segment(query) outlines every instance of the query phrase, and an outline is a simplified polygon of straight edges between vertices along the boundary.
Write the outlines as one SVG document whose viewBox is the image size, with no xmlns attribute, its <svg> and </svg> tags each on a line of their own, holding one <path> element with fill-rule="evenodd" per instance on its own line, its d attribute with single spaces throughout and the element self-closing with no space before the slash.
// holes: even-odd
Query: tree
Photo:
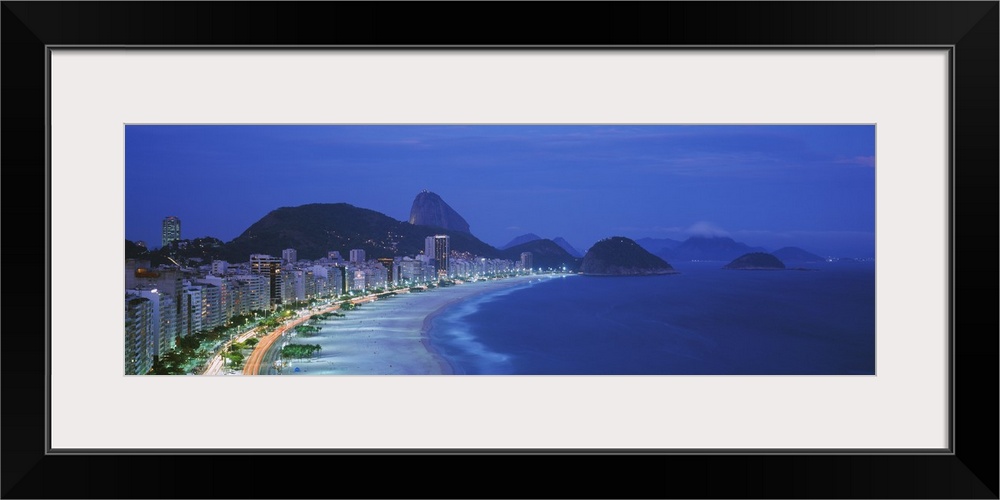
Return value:
<svg viewBox="0 0 1000 500">
<path fill-rule="evenodd" d="M 321 345 L 295 344 L 288 344 L 281 349 L 281 356 L 284 358 L 299 358 L 310 357 L 317 351 L 321 350 Z"/>
<path fill-rule="evenodd" d="M 244 356 L 238 352 L 230 352 L 225 355 L 226 358 L 230 360 L 234 368 L 239 368 L 244 360 Z"/>
<path fill-rule="evenodd" d="M 185 337 L 181 337 L 176 340 L 177 347 L 183 350 L 193 351 L 199 347 L 200 343 L 200 339 L 195 336 L 189 336 Z"/>
</svg>

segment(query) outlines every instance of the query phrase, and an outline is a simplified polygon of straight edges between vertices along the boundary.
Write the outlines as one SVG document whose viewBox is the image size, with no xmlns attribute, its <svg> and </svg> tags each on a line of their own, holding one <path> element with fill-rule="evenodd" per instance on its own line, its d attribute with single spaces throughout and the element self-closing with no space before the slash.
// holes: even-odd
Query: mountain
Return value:
<svg viewBox="0 0 1000 500">
<path fill-rule="evenodd" d="M 528 233 L 523 235 L 516 237 L 509 242 L 505 245 L 499 248 L 502 250 L 505 250 L 509 248 L 529 242 L 543 239 L 541 237 L 533 233 Z"/>
<path fill-rule="evenodd" d="M 677 240 L 666 238 L 647 238 L 649 237 L 635 240 L 637 244 L 638 244 L 651 253 L 658 254 L 664 251 L 673 249 L 680 245 L 682 242 Z"/>
<path fill-rule="evenodd" d="M 583 253 L 582 253 L 574 247 L 562 237 L 557 237 L 551 240 L 562 248 L 568 253 L 574 257 L 581 258 L 583 257 Z"/>
<path fill-rule="evenodd" d="M 650 253 L 633 240 L 623 237 L 611 237 L 595 243 L 587 252 L 583 259 L 581 267 L 581 273 L 589 275 L 612 276 L 671 274 L 677 273 L 672 266 L 664 260 Z"/>
<path fill-rule="evenodd" d="M 756 252 L 743 255 L 737 258 L 725 266 L 724 269 L 741 270 L 776 270 L 785 269 L 784 263 L 773 255 L 762 252 Z"/>
<path fill-rule="evenodd" d="M 798 262 L 802 263 L 815 262 L 822 262 L 827 259 L 797 247 L 785 247 L 770 253 L 784 262 Z"/>
<path fill-rule="evenodd" d="M 767 252 L 761 247 L 751 247 L 743 243 L 735 241 L 728 237 L 712 237 L 696 236 L 688 239 L 673 249 L 665 250 L 655 254 L 667 260 L 682 261 L 691 261 L 695 260 L 706 261 L 730 261 L 746 253 L 759 252 Z"/>
<path fill-rule="evenodd" d="M 450 249 L 468 252 L 490 258 L 499 257 L 499 251 L 465 232 L 402 222 L 375 211 L 342 203 L 332 204 L 312 204 L 295 207 L 282 207 L 271 212 L 252 225 L 239 236 L 224 246 L 224 257 L 231 262 L 247 261 L 253 252 L 280 256 L 283 249 L 296 248 L 300 259 L 317 259 L 326 256 L 328 251 L 335 250 L 346 256 L 351 249 L 364 249 L 368 258 L 390 257 L 398 255 L 416 255 L 424 250 L 424 237 L 436 234 L 451 235 Z"/>
<path fill-rule="evenodd" d="M 409 223 L 415 225 L 432 226 L 471 234 L 468 222 L 451 207 L 438 195 L 432 192 L 424 190 L 416 196 L 412 204 Z"/>
<path fill-rule="evenodd" d="M 574 270 L 578 269 L 580 263 L 580 259 L 574 257 L 553 241 L 548 239 L 539 239 L 520 244 L 506 249 L 501 252 L 502 258 L 515 261 L 519 261 L 522 252 L 530 252 L 532 255 L 532 267 L 537 268 L 561 268 L 564 266 L 569 270 Z"/>
</svg>

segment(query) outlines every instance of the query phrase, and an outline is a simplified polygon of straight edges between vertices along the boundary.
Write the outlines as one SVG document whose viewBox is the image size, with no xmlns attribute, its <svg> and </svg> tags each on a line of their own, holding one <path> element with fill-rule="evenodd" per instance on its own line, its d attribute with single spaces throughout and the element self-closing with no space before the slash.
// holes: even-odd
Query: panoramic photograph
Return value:
<svg viewBox="0 0 1000 500">
<path fill-rule="evenodd" d="M 360 375 L 876 375 L 876 129 L 874 125 L 788 125 L 476 124 L 472 125 L 125 125 L 124 375 L 297 376 Z"/>
</svg>

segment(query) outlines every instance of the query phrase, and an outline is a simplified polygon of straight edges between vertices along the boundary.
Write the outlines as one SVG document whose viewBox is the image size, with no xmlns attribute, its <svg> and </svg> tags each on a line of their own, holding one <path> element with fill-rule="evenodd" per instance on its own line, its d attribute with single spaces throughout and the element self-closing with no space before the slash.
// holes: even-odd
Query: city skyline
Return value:
<svg viewBox="0 0 1000 500">
<path fill-rule="evenodd" d="M 161 238 L 162 220 L 173 215 L 183 221 L 182 239 L 211 236 L 228 242 L 275 208 L 313 203 L 348 203 L 406 221 L 415 195 L 425 189 L 436 193 L 468 221 L 473 235 L 496 248 L 523 234 L 534 233 L 545 238 L 563 237 L 582 252 L 599 239 L 614 236 L 684 239 L 693 235 L 723 235 L 772 250 L 791 245 L 824 255 L 875 257 L 875 127 L 871 125 L 720 126 L 626 125 L 356 125 L 192 126 L 130 125 L 126 127 L 125 238 L 155 247 Z"/>
</svg>

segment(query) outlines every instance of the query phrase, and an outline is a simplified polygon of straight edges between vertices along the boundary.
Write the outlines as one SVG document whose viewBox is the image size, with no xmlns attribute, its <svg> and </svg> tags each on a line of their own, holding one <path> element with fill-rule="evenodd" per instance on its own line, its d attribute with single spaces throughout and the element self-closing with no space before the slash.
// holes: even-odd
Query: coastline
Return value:
<svg viewBox="0 0 1000 500">
<path fill-rule="evenodd" d="M 312 337 L 294 337 L 292 342 L 322 345 L 319 357 L 292 360 L 282 374 L 311 375 L 446 375 L 455 373 L 454 367 L 432 347 L 429 334 L 433 320 L 453 305 L 477 296 L 525 284 L 546 277 L 536 275 L 462 284 L 419 292 L 410 292 L 368 303 L 354 311 L 348 311 L 346 317 L 333 319 L 318 323 L 322 328 L 320 335 Z M 275 342 L 271 349 L 280 348 L 281 342 Z"/>
<path fill-rule="evenodd" d="M 425 316 L 421 328 L 421 341 L 429 353 L 439 360 L 443 370 L 442 374 L 456 374 L 455 367 L 436 349 L 431 344 L 430 333 L 435 319 L 454 305 L 485 294 L 492 293 L 528 283 L 534 280 L 548 278 L 548 276 L 540 276 L 536 275 L 511 278 L 500 281 L 491 286 L 459 296 L 441 305 Z"/>
</svg>

